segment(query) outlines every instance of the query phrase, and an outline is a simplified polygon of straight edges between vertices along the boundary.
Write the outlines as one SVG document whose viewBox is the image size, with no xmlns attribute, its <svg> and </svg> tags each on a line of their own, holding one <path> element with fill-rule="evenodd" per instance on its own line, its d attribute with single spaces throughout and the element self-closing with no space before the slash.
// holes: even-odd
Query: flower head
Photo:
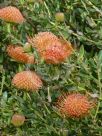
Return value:
<svg viewBox="0 0 102 136">
<path fill-rule="evenodd" d="M 43 52 L 43 56 L 42 56 L 45 60 L 47 63 L 56 64 L 63 62 L 69 55 L 70 57 L 70 55 L 72 52 L 70 47 L 68 46 L 66 45 L 68 44 L 63 44 L 63 46 L 61 42 L 54 42 L 53 45 L 50 46 L 50 43 L 46 50 L 47 51 Z"/>
<path fill-rule="evenodd" d="M 32 55 L 27 54 L 29 53 L 25 53 L 23 47 L 19 46 L 17 46 L 9 45 L 7 48 L 7 52 L 10 57 L 19 62 L 24 63 L 34 64 L 34 56 Z"/>
<path fill-rule="evenodd" d="M 36 35 L 34 35 L 36 36 L 32 38 L 28 38 L 28 42 L 30 42 L 34 48 L 35 46 L 39 52 L 41 52 L 45 50 L 49 44 L 50 43 L 52 43 L 54 41 L 58 41 L 57 35 L 56 37 L 53 33 L 49 32 L 40 32 Z"/>
<path fill-rule="evenodd" d="M 42 82 L 40 78 L 35 72 L 31 71 L 23 71 L 18 73 L 13 77 L 12 82 L 12 84 L 19 89 L 22 89 L 34 91 L 38 90 L 41 86 L 42 88 Z"/>
<path fill-rule="evenodd" d="M 84 116 L 88 114 L 90 110 L 93 106 L 92 101 L 89 101 L 87 97 L 88 96 L 83 95 L 79 93 L 72 93 L 74 94 L 69 94 L 63 95 L 60 97 L 59 98 L 57 104 L 57 106 L 60 112 L 64 115 L 70 117 L 79 118 Z"/>
<path fill-rule="evenodd" d="M 18 114 L 14 114 L 12 117 L 11 121 L 13 125 L 17 127 L 23 125 L 25 121 L 25 116 Z"/>
<path fill-rule="evenodd" d="M 55 17 L 56 21 L 60 22 L 64 22 L 65 18 L 64 13 L 63 12 L 59 12 L 55 14 Z"/>
<path fill-rule="evenodd" d="M 18 8 L 11 6 L 10 6 L 0 9 L 0 18 L 8 22 L 21 23 L 23 23 L 25 20 L 20 11 L 18 10 L 20 9 L 16 9 Z"/>
<path fill-rule="evenodd" d="M 50 32 L 42 32 L 38 33 L 34 38 L 29 38 L 28 41 L 29 42 L 36 48 L 42 59 L 43 58 L 47 63 L 56 64 L 63 62 L 66 58 L 72 54 L 72 48 L 70 43 L 64 40 L 60 39 L 52 33 Z"/>
</svg>

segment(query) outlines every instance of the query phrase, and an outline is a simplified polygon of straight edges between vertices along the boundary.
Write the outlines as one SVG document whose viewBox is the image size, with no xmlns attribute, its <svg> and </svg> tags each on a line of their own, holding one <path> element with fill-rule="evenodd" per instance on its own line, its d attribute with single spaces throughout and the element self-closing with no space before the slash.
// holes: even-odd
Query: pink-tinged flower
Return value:
<svg viewBox="0 0 102 136">
<path fill-rule="evenodd" d="M 11 122 L 14 126 L 18 127 L 23 125 L 25 121 L 25 116 L 18 114 L 14 114 L 12 117 Z"/>
</svg>

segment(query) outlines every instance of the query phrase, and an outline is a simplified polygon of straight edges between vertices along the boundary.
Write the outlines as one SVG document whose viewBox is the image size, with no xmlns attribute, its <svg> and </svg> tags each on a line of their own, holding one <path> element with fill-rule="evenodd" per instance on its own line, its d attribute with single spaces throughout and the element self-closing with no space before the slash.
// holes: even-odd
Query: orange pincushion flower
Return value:
<svg viewBox="0 0 102 136">
<path fill-rule="evenodd" d="M 10 6 L 0 9 L 0 18 L 8 22 L 21 23 L 23 23 L 25 20 L 20 11 L 18 10 L 20 9 L 16 9 L 18 8 L 11 6 Z"/>
<path fill-rule="evenodd" d="M 42 82 L 40 78 L 35 72 L 31 71 L 23 71 L 18 73 L 13 77 L 12 82 L 12 84 L 19 89 L 22 89 L 34 91 L 40 89 L 38 88 L 42 87 Z"/>
<path fill-rule="evenodd" d="M 84 116 L 88 114 L 90 110 L 93 106 L 93 104 L 91 100 L 90 102 L 86 96 L 79 93 L 74 93 L 72 94 L 67 95 L 69 94 L 67 94 L 62 96 L 58 99 L 57 106 L 60 112 L 64 115 L 70 117 L 79 118 Z"/>
<path fill-rule="evenodd" d="M 25 53 L 23 47 L 19 46 L 17 46 L 9 45 L 7 48 L 7 52 L 10 57 L 11 57 L 15 60 L 22 63 L 26 63 L 33 64 L 34 62 L 34 56 L 32 55 L 27 54 L 29 53 Z"/>
<path fill-rule="evenodd" d="M 50 43 L 46 50 L 47 51 L 43 52 L 43 56 L 42 56 L 45 60 L 47 63 L 57 64 L 63 62 L 69 55 L 70 57 L 70 55 L 72 52 L 71 48 L 68 46 L 65 45 L 67 44 L 63 45 L 65 44 L 61 45 L 63 44 L 59 42 L 55 42 L 52 47 L 51 45 L 50 47 Z"/>
<path fill-rule="evenodd" d="M 69 56 L 71 55 L 73 49 L 72 48 L 70 43 L 60 39 L 52 33 L 50 32 L 42 32 L 38 33 L 35 37 L 31 39 L 29 37 L 28 41 L 35 47 L 36 47 L 36 48 L 39 53 L 42 59 L 43 58 L 47 63 L 56 64 L 61 63 L 63 61 Z"/>
<path fill-rule="evenodd" d="M 45 50 L 49 44 L 49 43 L 53 43 L 53 41 L 58 41 L 57 35 L 56 37 L 53 33 L 49 32 L 40 32 L 36 35 L 34 35 L 36 36 L 32 38 L 28 38 L 28 42 L 30 42 L 34 48 L 35 46 L 39 52 L 43 52 Z"/>
</svg>

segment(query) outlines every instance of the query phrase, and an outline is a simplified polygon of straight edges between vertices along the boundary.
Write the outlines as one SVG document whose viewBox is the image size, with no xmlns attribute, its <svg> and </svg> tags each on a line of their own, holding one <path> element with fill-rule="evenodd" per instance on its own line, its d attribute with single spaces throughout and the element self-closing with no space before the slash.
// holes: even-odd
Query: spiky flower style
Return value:
<svg viewBox="0 0 102 136">
<path fill-rule="evenodd" d="M 42 82 L 40 78 L 35 72 L 31 71 L 24 71 L 17 73 L 14 77 L 13 76 L 12 83 L 16 88 L 20 89 L 24 89 L 29 91 L 32 90 L 30 91 L 35 91 L 42 87 L 43 83 L 42 85 Z"/>
<path fill-rule="evenodd" d="M 24 22 L 25 20 L 23 16 L 19 10 L 20 9 L 16 9 L 18 8 L 11 6 L 10 6 L 0 9 L 0 17 L 3 21 L 4 20 L 8 22 L 19 23 L 19 24 Z"/>
<path fill-rule="evenodd" d="M 34 64 L 34 56 L 32 55 L 27 54 L 29 53 L 25 53 L 23 47 L 19 46 L 17 46 L 9 45 L 7 48 L 7 52 L 10 57 L 19 62 L 24 63 Z"/>
<path fill-rule="evenodd" d="M 40 32 L 33 38 L 28 38 L 28 42 L 30 42 L 33 46 L 34 47 L 36 48 L 40 55 L 47 63 L 56 64 L 63 62 L 66 58 L 72 54 L 72 50 L 73 50 L 71 45 L 72 44 L 64 40 L 60 39 L 52 33 L 50 32 Z"/>
<path fill-rule="evenodd" d="M 79 93 L 74 93 L 72 94 L 65 94 L 60 97 L 59 98 L 57 104 L 57 106 L 59 110 L 62 114 L 63 115 L 68 116 L 66 117 L 71 117 L 78 118 L 86 116 L 89 112 L 90 110 L 93 106 L 94 105 L 93 102 L 88 100 L 87 96 L 84 95 Z"/>
</svg>

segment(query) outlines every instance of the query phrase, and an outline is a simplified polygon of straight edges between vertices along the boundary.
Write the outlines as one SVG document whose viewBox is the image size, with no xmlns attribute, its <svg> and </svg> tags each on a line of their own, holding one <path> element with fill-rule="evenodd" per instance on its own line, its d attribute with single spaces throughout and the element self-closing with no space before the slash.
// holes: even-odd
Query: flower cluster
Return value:
<svg viewBox="0 0 102 136">
<path fill-rule="evenodd" d="M 46 63 L 53 64 L 59 64 L 63 62 L 69 57 L 70 57 L 73 52 L 73 49 L 71 43 L 62 38 L 60 38 L 55 35 L 51 32 L 40 32 L 33 37 L 34 38 L 28 37 L 28 44 L 29 42 L 32 46 L 32 47 L 37 49 L 37 53 L 40 55 L 41 59 L 45 60 Z M 73 93 L 71 94 L 65 94 L 58 98 L 57 104 L 56 106 L 63 116 L 78 118 L 85 116 L 89 113 L 93 106 L 92 101 L 89 100 L 88 97 L 82 94 L 78 93 Z M 29 70 L 25 70 L 27 71 L 22 71 L 18 73 L 13 77 L 12 81 L 12 85 L 16 87 L 17 89 L 21 89 L 33 92 L 35 92 L 40 89 L 43 85 L 43 83 L 40 76 L 38 76 L 38 74 L 33 71 Z M 28 64 L 34 64 L 35 62 L 35 60 L 33 54 L 29 54 L 27 51 L 26 53 L 24 47 L 17 45 L 8 45 L 7 50 L 7 52 L 10 57 L 18 62 Z M 25 19 L 21 13 L 16 7 L 9 6 L 1 9 L 0 10 L 0 18 L 3 20 L 8 22 L 19 23 L 19 24 L 25 22 Z M 25 119 L 25 117 L 15 114 L 12 118 L 12 123 L 16 126 L 22 125 L 24 123 Z"/>
</svg>

